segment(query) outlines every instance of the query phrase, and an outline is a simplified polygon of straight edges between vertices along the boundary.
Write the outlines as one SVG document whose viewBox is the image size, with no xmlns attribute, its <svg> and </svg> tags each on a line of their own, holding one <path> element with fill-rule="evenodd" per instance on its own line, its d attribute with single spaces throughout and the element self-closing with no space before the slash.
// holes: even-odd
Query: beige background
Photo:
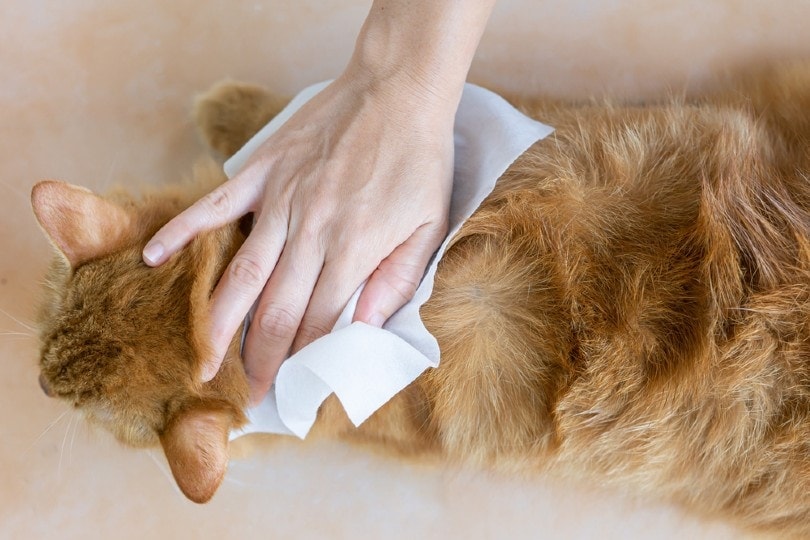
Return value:
<svg viewBox="0 0 810 540">
<path fill-rule="evenodd" d="M 63 405 L 46 399 L 37 387 L 36 344 L 29 329 L 48 250 L 30 214 L 28 192 L 38 178 L 60 178 L 101 190 L 114 183 L 160 183 L 179 178 L 201 151 L 187 119 L 189 96 L 225 76 L 253 80 L 290 94 L 309 83 L 335 76 L 346 62 L 369 1 L 126 0 L 0 1 L 0 317 L 0 538 L 272 537 L 277 538 L 735 538 L 737 533 L 721 523 L 701 521 L 668 506 L 547 479 L 524 481 L 468 471 L 424 469 L 384 461 L 343 446 L 283 444 L 234 461 L 222 489 L 210 504 L 201 507 L 185 501 L 174 488 L 160 453 L 123 449 L 104 433 L 90 429 Z M 603 92 L 637 99 L 687 87 L 697 90 L 721 70 L 810 54 L 810 3 L 798 0 L 763 2 L 687 0 L 677 2 L 620 0 L 552 2 L 501 0 L 486 32 L 471 74 L 471 80 L 512 92 L 546 92 L 575 98 Z"/>
</svg>

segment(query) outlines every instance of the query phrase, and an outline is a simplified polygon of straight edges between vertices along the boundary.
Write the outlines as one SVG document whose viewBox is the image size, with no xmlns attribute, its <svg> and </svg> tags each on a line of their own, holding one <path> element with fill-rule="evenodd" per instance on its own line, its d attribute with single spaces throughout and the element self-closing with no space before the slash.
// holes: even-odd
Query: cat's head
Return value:
<svg viewBox="0 0 810 540">
<path fill-rule="evenodd" d="M 124 443 L 135 446 L 161 445 L 181 490 L 195 502 L 205 502 L 213 495 L 227 468 L 228 432 L 246 422 L 243 411 L 247 403 L 247 386 L 235 340 L 219 374 L 210 383 L 200 383 L 201 367 L 208 351 L 206 339 L 208 303 L 211 292 L 241 238 L 236 226 L 204 234 L 159 268 L 150 268 L 141 261 L 141 248 L 159 226 L 183 208 L 177 197 L 157 197 L 144 201 L 104 199 L 83 188 L 47 180 L 33 187 L 32 204 L 36 218 L 58 252 L 48 279 L 48 289 L 41 313 L 40 384 L 47 395 L 67 401 L 93 422 L 102 425 Z"/>
</svg>

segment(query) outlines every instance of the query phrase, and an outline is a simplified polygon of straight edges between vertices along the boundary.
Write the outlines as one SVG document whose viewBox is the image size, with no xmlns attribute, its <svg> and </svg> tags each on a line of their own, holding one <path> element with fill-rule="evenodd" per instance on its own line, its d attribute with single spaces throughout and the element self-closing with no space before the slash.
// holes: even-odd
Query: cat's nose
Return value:
<svg viewBox="0 0 810 540">
<path fill-rule="evenodd" d="M 45 394 L 49 397 L 54 397 L 54 393 L 53 392 L 47 383 L 43 374 L 39 374 L 39 384 Z"/>
</svg>

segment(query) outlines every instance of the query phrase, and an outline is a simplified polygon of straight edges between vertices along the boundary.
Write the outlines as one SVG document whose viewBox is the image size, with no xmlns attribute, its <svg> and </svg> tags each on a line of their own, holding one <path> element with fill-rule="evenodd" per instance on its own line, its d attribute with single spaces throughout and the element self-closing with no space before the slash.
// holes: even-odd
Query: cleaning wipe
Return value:
<svg viewBox="0 0 810 540">
<path fill-rule="evenodd" d="M 437 265 L 449 241 L 492 190 L 497 180 L 510 164 L 535 142 L 549 135 L 554 129 L 525 116 L 496 94 L 475 85 L 466 84 L 456 116 L 454 130 L 455 162 L 448 235 L 433 258 L 413 299 L 390 318 L 381 329 L 351 321 L 362 286 L 355 293 L 341 314 L 332 331 L 289 357 L 281 366 L 273 386 L 261 404 L 248 411 L 249 424 L 231 433 L 231 439 L 255 432 L 295 435 L 304 439 L 314 422 L 320 405 L 332 393 L 336 394 L 352 422 L 358 426 L 429 367 L 438 367 L 440 355 L 438 344 L 422 323 L 418 310 L 431 294 Z M 231 178 L 243 167 L 252 153 L 307 101 L 328 85 L 329 81 L 307 87 L 225 164 L 225 173 Z"/>
</svg>

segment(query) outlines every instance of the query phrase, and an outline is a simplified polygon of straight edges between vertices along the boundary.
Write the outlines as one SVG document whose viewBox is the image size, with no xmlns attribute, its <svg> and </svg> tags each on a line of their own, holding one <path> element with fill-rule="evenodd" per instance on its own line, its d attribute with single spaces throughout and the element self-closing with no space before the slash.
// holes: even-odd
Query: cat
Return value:
<svg viewBox="0 0 810 540">
<path fill-rule="evenodd" d="M 441 365 L 424 373 L 358 428 L 352 426 L 334 395 L 324 403 L 310 437 L 332 437 L 380 448 L 401 458 L 451 460 L 524 473 L 545 471 L 580 476 L 681 503 L 700 513 L 724 516 L 747 528 L 799 535 L 810 535 L 810 63 L 797 63 L 741 78 L 698 100 L 672 99 L 645 106 L 596 101 L 577 104 L 548 99 L 516 100 L 524 112 L 556 127 L 554 135 L 535 144 L 506 171 L 491 194 L 455 237 L 439 266 L 433 294 L 420 313 L 443 351 Z M 180 489 L 192 500 L 205 503 L 214 494 L 228 466 L 228 432 L 246 423 L 247 387 L 236 334 L 220 373 L 207 385 L 199 382 L 206 346 L 207 308 L 211 291 L 246 235 L 237 223 L 202 234 L 160 268 L 146 268 L 140 257 L 145 242 L 162 225 L 225 178 L 217 165 L 199 166 L 189 184 L 168 186 L 137 198 L 122 192 L 103 197 L 79 187 L 52 181 L 38 183 L 31 194 L 35 216 L 57 251 L 41 313 L 41 385 L 46 394 L 66 400 L 129 446 L 161 445 Z M 208 146 L 229 156 L 282 107 L 284 100 L 256 86 L 227 82 L 213 88 L 196 102 L 195 119 Z"/>
</svg>

